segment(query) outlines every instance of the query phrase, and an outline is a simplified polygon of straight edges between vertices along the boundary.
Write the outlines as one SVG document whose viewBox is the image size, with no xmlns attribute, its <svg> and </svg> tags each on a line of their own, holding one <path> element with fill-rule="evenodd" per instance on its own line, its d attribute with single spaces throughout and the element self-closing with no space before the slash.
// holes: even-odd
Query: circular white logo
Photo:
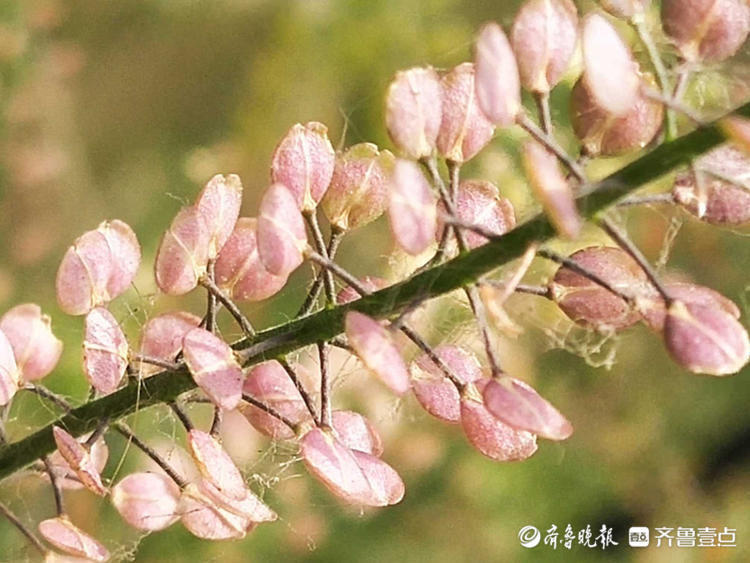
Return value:
<svg viewBox="0 0 750 563">
<path fill-rule="evenodd" d="M 518 537 L 520 542 L 523 547 L 530 548 L 536 547 L 540 542 L 541 536 L 540 532 L 536 527 L 532 526 L 525 526 L 519 530 Z"/>
</svg>

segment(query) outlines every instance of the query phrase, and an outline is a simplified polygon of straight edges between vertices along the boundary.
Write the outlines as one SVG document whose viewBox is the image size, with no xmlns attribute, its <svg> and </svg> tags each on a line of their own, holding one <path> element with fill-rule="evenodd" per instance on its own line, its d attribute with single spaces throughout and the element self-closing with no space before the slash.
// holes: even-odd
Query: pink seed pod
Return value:
<svg viewBox="0 0 750 563">
<path fill-rule="evenodd" d="M 321 206 L 330 223 L 341 231 L 349 231 L 365 225 L 378 218 L 384 212 L 386 207 L 389 184 L 395 162 L 393 154 L 386 150 L 380 152 L 375 144 L 361 143 L 348 148 L 344 153 L 338 154 L 330 186 L 321 202 Z"/>
<path fill-rule="evenodd" d="M 399 474 L 388 464 L 377 457 L 363 451 L 353 450 L 351 452 L 357 464 L 362 471 L 370 487 L 370 494 L 365 505 L 380 507 L 398 504 L 403 498 L 405 493 L 405 486 Z"/>
<path fill-rule="evenodd" d="M 53 426 L 53 436 L 59 453 L 85 487 L 99 496 L 105 496 L 107 491 L 101 480 L 100 472 L 100 468 L 90 454 L 89 450 L 82 444 L 77 441 L 73 436 L 58 426 Z"/>
<path fill-rule="evenodd" d="M 582 225 L 571 186 L 560 169 L 556 156 L 550 152 L 536 141 L 527 141 L 523 147 L 523 162 L 527 177 L 534 193 L 559 235 L 568 239 L 574 239 L 579 235 Z"/>
<path fill-rule="evenodd" d="M 653 140 L 660 130 L 664 115 L 664 106 L 660 103 L 649 99 L 639 93 L 633 106 L 621 117 L 615 117 L 597 104 L 590 90 L 583 79 L 579 79 L 573 89 L 571 96 L 571 120 L 575 134 L 583 144 L 585 153 L 591 156 L 615 156 L 643 148 Z M 649 76 L 643 76 L 643 86 L 652 86 L 652 81 Z"/>
<path fill-rule="evenodd" d="M 267 271 L 260 258 L 257 242 L 257 220 L 253 218 L 240 218 L 218 257 L 215 266 L 216 283 L 230 294 L 231 299 L 256 302 L 264 300 L 278 293 L 286 285 L 287 277 L 274 275 Z"/>
<path fill-rule="evenodd" d="M 405 157 L 417 160 L 431 156 L 434 152 L 442 116 L 440 79 L 432 67 L 416 67 L 396 74 L 387 91 L 385 117 L 387 130 L 392 141 Z"/>
<path fill-rule="evenodd" d="M 26 303 L 12 308 L 0 318 L 0 328 L 7 338 L 12 347 L 20 377 L 25 381 L 33 381 L 41 379 L 50 373 L 56 366 L 62 352 L 63 345 L 61 341 L 55 337 L 51 330 L 51 321 L 49 316 L 42 314 L 40 307 L 36 304 Z"/>
<path fill-rule="evenodd" d="M 113 487 L 111 493 L 111 501 L 123 519 L 136 529 L 149 532 L 162 530 L 170 526 L 179 519 L 179 508 L 180 490 L 172 480 L 164 475 L 150 472 L 142 472 L 128 475 Z"/>
<path fill-rule="evenodd" d="M 436 199 L 430 187 L 419 168 L 413 161 L 397 160 L 391 185 L 388 213 L 391 230 L 398 245 L 410 254 L 415 255 L 420 254 L 434 241 L 437 217 Z"/>
<path fill-rule="evenodd" d="M 2 330 L 0 330 L 0 406 L 7 405 L 11 400 L 17 391 L 21 380 L 21 376 L 16 362 L 12 345 Z"/>
<path fill-rule="evenodd" d="M 750 9 L 745 0 L 662 0 L 661 13 L 665 33 L 676 45 L 683 57 L 689 61 L 717 62 L 727 59 L 736 53 L 745 41 L 750 27 Z"/>
<path fill-rule="evenodd" d="M 117 389 L 125 373 L 128 362 L 128 343 L 118 323 L 109 311 L 101 307 L 97 307 L 88 313 L 85 319 L 85 336 L 83 344 L 83 355 L 84 371 L 91 385 L 102 394 L 108 394 Z"/>
<path fill-rule="evenodd" d="M 244 393 L 271 407 L 294 423 L 298 424 L 310 418 L 309 412 L 298 390 L 283 367 L 275 359 L 255 366 L 248 374 L 242 387 Z M 254 428 L 265 435 L 279 440 L 294 438 L 294 433 L 288 426 L 264 411 L 250 404 L 244 402 L 239 405 L 240 411 Z"/>
<path fill-rule="evenodd" d="M 597 106 L 616 117 L 621 117 L 627 114 L 636 102 L 641 84 L 638 73 L 638 67 L 629 49 L 613 26 L 600 13 L 592 13 L 584 17 L 582 31 L 582 45 L 584 69 L 583 79 Z"/>
<path fill-rule="evenodd" d="M 740 310 L 734 302 L 709 287 L 683 282 L 667 282 L 665 286 L 670 297 L 677 299 L 685 303 L 693 303 L 722 310 L 736 319 L 740 319 Z M 660 295 L 655 295 L 638 300 L 638 308 L 648 326 L 657 332 L 662 332 L 667 312 L 665 304 Z"/>
<path fill-rule="evenodd" d="M 465 180 L 460 183 L 454 203 L 454 209 L 459 219 L 464 222 L 479 226 L 498 235 L 502 235 L 512 229 L 516 223 L 515 213 L 512 203 L 507 199 L 500 196 L 497 186 L 488 181 L 478 180 Z M 464 230 L 463 235 L 467 246 L 472 249 L 484 244 L 489 241 L 483 236 L 471 231 Z M 443 235 L 444 225 L 442 216 L 445 212 L 445 208 L 442 202 L 438 202 L 438 220 L 435 240 L 440 241 Z"/>
<path fill-rule="evenodd" d="M 370 276 L 366 276 L 358 280 L 360 284 L 365 289 L 371 292 L 377 291 L 386 287 L 388 283 L 385 279 L 378 277 Z M 338 305 L 346 304 L 361 298 L 361 295 L 355 289 L 350 286 L 346 286 L 337 294 L 336 301 Z"/>
<path fill-rule="evenodd" d="M 53 470 L 57 478 L 57 483 L 60 488 L 71 490 L 79 490 L 83 488 L 83 484 L 68 462 L 61 455 L 58 449 L 49 456 L 49 460 Z M 100 475 L 106 465 L 109 452 L 107 445 L 103 438 L 99 438 L 89 449 L 89 455 L 91 462 L 92 473 Z M 48 480 L 49 477 L 46 472 L 41 475 L 43 479 Z M 85 441 L 89 435 L 81 436 L 81 441 Z"/>
<path fill-rule="evenodd" d="M 565 440 L 572 434 L 573 428 L 569 421 L 556 409 L 536 392 L 532 387 L 517 379 L 505 376 L 499 379 L 491 379 L 486 385 L 483 392 L 484 403 L 488 411 L 499 420 L 517 430 L 525 430 L 551 440 Z"/>
<path fill-rule="evenodd" d="M 638 14 L 643 14 L 652 1 L 650 0 L 599 0 L 603 8 L 613 15 L 622 18 L 631 18 Z"/>
<path fill-rule="evenodd" d="M 45 540 L 64 553 L 83 558 L 87 560 L 100 562 L 109 560 L 110 553 L 101 543 L 81 530 L 72 523 L 66 515 L 40 521 L 38 527 L 39 532 Z"/>
<path fill-rule="evenodd" d="M 109 246 L 111 261 L 111 270 L 107 286 L 107 291 L 110 301 L 125 292 L 132 282 L 138 270 L 141 260 L 141 249 L 136 235 L 128 224 L 120 220 L 103 221 L 96 230 L 103 234 Z"/>
<path fill-rule="evenodd" d="M 223 494 L 234 500 L 240 500 L 245 497 L 246 487 L 242 475 L 231 458 L 217 440 L 209 434 L 196 429 L 188 431 L 187 442 L 187 447 L 201 475 Z"/>
<path fill-rule="evenodd" d="M 233 351 L 225 342 L 207 330 L 200 328 L 195 328 L 186 334 L 183 340 L 183 351 L 185 362 L 196 383 L 206 394 L 214 404 L 225 410 L 231 410 L 238 406 L 242 393 L 243 373 L 235 358 Z"/>
<path fill-rule="evenodd" d="M 93 308 L 106 303 L 111 299 L 107 289 L 113 269 L 113 263 L 110 247 L 107 239 L 101 231 L 87 231 L 68 248 L 58 269 L 56 280 L 56 291 L 58 304 L 63 311 L 71 315 L 83 315 L 87 313 Z"/>
<path fill-rule="evenodd" d="M 494 126 L 482 112 L 477 102 L 477 90 L 475 86 L 475 68 L 473 63 L 463 63 L 455 67 L 441 78 L 442 118 L 436 144 L 439 154 L 450 161 L 462 163 L 471 159 L 491 140 L 494 133 Z"/>
<path fill-rule="evenodd" d="M 604 330 L 610 329 L 620 330 L 635 324 L 641 317 L 625 300 L 578 273 L 563 266 L 558 269 L 550 286 L 552 298 L 570 319 L 583 326 Z M 625 251 L 615 247 L 601 247 L 593 246 L 579 250 L 569 257 L 575 263 L 627 295 L 648 297 L 656 294 L 642 269 Z"/>
<path fill-rule="evenodd" d="M 225 176 L 219 174 L 211 178 L 200 193 L 195 203 L 194 207 L 202 217 L 209 234 L 208 258 L 212 260 L 217 257 L 233 230 L 238 219 L 242 200 L 243 187 L 239 176 L 232 174 Z"/>
<path fill-rule="evenodd" d="M 261 201 L 257 223 L 257 246 L 260 259 L 268 272 L 277 276 L 286 276 L 299 266 L 303 261 L 303 252 L 307 245 L 307 238 L 304 221 L 291 192 L 283 184 L 275 184 L 267 189 Z"/>
<path fill-rule="evenodd" d="M 537 451 L 536 436 L 528 431 L 516 430 L 505 424 L 491 414 L 483 403 L 480 397 L 474 397 L 467 394 L 461 398 L 461 421 L 464 432 L 470 443 L 484 455 L 496 461 L 518 461 L 526 459 Z M 485 385 L 490 381 L 487 377 L 475 382 L 478 392 L 482 393 Z"/>
<path fill-rule="evenodd" d="M 172 295 L 182 295 L 189 292 L 196 287 L 200 278 L 206 271 L 210 241 L 210 233 L 201 213 L 194 207 L 183 207 L 175 217 L 161 240 L 156 258 L 155 269 L 155 275 L 157 284 L 164 293 Z"/>
<path fill-rule="evenodd" d="M 308 471 L 319 480 L 335 495 L 350 503 L 360 505 L 369 505 L 372 501 L 372 490 L 369 482 L 352 451 L 341 443 L 332 432 L 318 428 L 314 428 L 303 436 L 300 442 L 301 454 Z"/>
<path fill-rule="evenodd" d="M 371 423 L 363 416 L 357 412 L 345 410 L 340 410 L 332 412 L 332 425 L 335 435 L 344 446 L 354 451 L 364 452 L 373 456 L 378 457 L 383 454 L 383 446 L 382 441 L 377 431 Z"/>
<path fill-rule="evenodd" d="M 370 317 L 356 311 L 349 311 L 345 319 L 345 330 L 348 341 L 353 350 L 369 371 L 375 375 L 392 391 L 398 395 L 404 395 L 410 388 L 408 371 L 400 352 L 387 329 Z"/>
<path fill-rule="evenodd" d="M 460 395 L 454 384 L 448 380 L 440 368 L 426 355 L 426 354 L 421 356 L 410 365 L 412 387 L 418 401 L 427 412 L 440 419 L 450 423 L 456 423 L 460 422 L 461 409 L 460 404 Z M 472 383 L 481 377 L 481 367 L 475 356 L 462 348 L 451 345 L 441 345 L 435 348 L 435 352 L 442 361 L 446 363 L 457 377 L 464 383 Z"/>
<path fill-rule="evenodd" d="M 185 312 L 178 312 L 159 315 L 150 319 L 143 327 L 140 337 L 140 354 L 169 362 L 173 362 L 182 348 L 183 338 L 191 330 L 200 325 L 201 319 L 195 315 Z M 148 376 L 163 370 L 163 368 L 142 362 L 140 372 L 141 376 Z"/>
<path fill-rule="evenodd" d="M 299 209 L 303 211 L 313 211 L 324 195 L 330 183 L 334 167 L 335 153 L 327 134 L 327 126 L 317 122 L 309 122 L 304 125 L 298 123 L 291 128 L 278 144 L 273 154 L 271 168 L 271 181 L 286 186 L 293 196 Z"/>
<path fill-rule="evenodd" d="M 526 0 L 515 18 L 511 34 L 511 44 L 516 55 L 521 82 L 526 89 L 538 93 L 548 93 L 560 80 L 567 69 L 576 47 L 578 36 L 578 22 L 577 9 L 571 0 Z"/>
<path fill-rule="evenodd" d="M 672 192 L 676 202 L 691 214 L 711 224 L 727 226 L 736 226 L 750 222 L 750 193 L 742 187 L 714 177 L 708 172 L 703 174 L 702 180 L 705 187 L 705 198 L 702 202 L 699 190 L 692 172 L 686 171 L 677 175 Z M 744 182 L 750 171 L 750 157 L 733 145 L 725 145 L 706 154 L 698 160 L 698 168 L 714 171 L 729 178 L 737 178 L 737 182 Z"/>
<path fill-rule="evenodd" d="M 506 35 L 498 24 L 491 22 L 484 25 L 479 32 L 475 46 L 475 57 L 476 79 L 475 83 L 476 101 L 482 113 L 493 123 L 501 127 L 506 127 L 513 124 L 521 110 L 521 91 L 519 71 L 517 61 Z"/>
<path fill-rule="evenodd" d="M 747 332 L 737 319 L 723 309 L 712 306 L 675 300 L 668 306 L 663 331 L 664 342 L 672 358 L 681 366 L 694 373 L 721 376 L 734 374 L 743 368 L 750 358 L 750 340 Z"/>
</svg>

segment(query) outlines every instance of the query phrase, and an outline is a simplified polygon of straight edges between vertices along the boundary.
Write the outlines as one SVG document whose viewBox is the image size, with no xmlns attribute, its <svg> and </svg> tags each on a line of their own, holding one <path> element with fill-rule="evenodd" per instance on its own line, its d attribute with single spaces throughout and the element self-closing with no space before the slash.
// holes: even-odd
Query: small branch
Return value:
<svg viewBox="0 0 750 563">
<path fill-rule="evenodd" d="M 535 139 L 551 152 L 565 165 L 581 184 L 585 184 L 587 180 L 585 172 L 577 162 L 551 137 L 546 134 L 526 115 L 522 111 L 517 119 L 517 123 Z"/>
<path fill-rule="evenodd" d="M 360 284 L 359 280 L 339 265 L 327 258 L 319 254 L 309 247 L 308 246 L 304 254 L 305 257 L 327 269 L 353 288 L 361 295 L 366 295 L 370 293 Z"/>
<path fill-rule="evenodd" d="M 244 401 L 254 406 L 280 421 L 290 428 L 296 435 L 297 428 L 296 424 L 269 405 L 264 403 L 247 394 L 243 394 L 242 397 Z"/>
<path fill-rule="evenodd" d="M 553 127 L 550 108 L 549 96 L 549 92 L 534 92 L 534 97 L 539 113 L 542 130 L 548 135 L 552 135 Z"/>
<path fill-rule="evenodd" d="M 22 533 L 35 549 L 37 549 L 44 557 L 47 553 L 47 550 L 33 532 L 23 524 L 17 516 L 4 504 L 0 501 L 0 513 Z"/>
<path fill-rule="evenodd" d="M 156 451 L 139 439 L 125 423 L 119 422 L 112 427 L 134 444 L 157 464 L 178 486 L 182 490 L 188 485 L 187 481 L 176 472 Z"/>
<path fill-rule="evenodd" d="M 315 279 L 311 287 L 305 300 L 297 313 L 296 317 L 305 316 L 309 314 L 317 301 L 323 286 L 323 276 L 318 275 Z M 329 259 L 334 260 L 340 244 L 346 232 L 332 225 L 331 230 L 331 235 L 327 250 Z"/>
<path fill-rule="evenodd" d="M 85 443 L 85 446 L 90 449 L 105 433 L 109 426 L 109 419 L 104 419 L 99 425 L 96 429 L 87 439 Z"/>
<path fill-rule="evenodd" d="M 549 288 L 544 286 L 536 286 L 524 284 L 518 284 L 514 291 L 518 293 L 522 293 L 535 295 L 543 297 L 548 298 L 550 293 Z"/>
<path fill-rule="evenodd" d="M 210 277 L 206 276 L 202 276 L 199 283 L 203 286 L 227 309 L 237 322 L 243 332 L 247 337 L 251 337 L 255 335 L 255 331 L 250 322 L 241 311 L 231 298 L 220 289 Z"/>
<path fill-rule="evenodd" d="M 461 164 L 462 163 L 448 160 L 447 164 L 449 175 L 449 194 L 451 201 L 455 203 L 457 199 L 460 182 L 460 176 Z"/>
<path fill-rule="evenodd" d="M 220 407 L 214 405 L 214 413 L 211 426 L 209 432 L 211 436 L 216 437 L 219 435 L 221 427 L 223 420 L 223 413 Z"/>
<path fill-rule="evenodd" d="M 466 385 L 453 371 L 437 354 L 431 346 L 414 330 L 404 323 L 398 329 L 409 338 L 417 347 L 421 349 L 455 386 L 459 392 L 462 392 Z"/>
<path fill-rule="evenodd" d="M 654 101 L 664 104 L 667 108 L 667 116 L 671 115 L 674 121 L 674 111 L 684 114 L 687 117 L 697 125 L 705 125 L 705 121 L 701 116 L 697 114 L 688 106 L 678 101 L 671 97 L 666 97 L 661 93 L 653 89 L 644 86 L 641 90 L 644 96 Z"/>
<path fill-rule="evenodd" d="M 318 416 L 312 399 L 294 370 L 288 362 L 285 357 L 279 357 L 277 360 L 287 373 L 291 380 L 294 384 L 301 396 L 312 418 L 317 423 L 321 422 Z"/>
<path fill-rule="evenodd" d="M 622 200 L 617 203 L 617 207 L 622 207 L 657 204 L 675 204 L 674 195 L 670 192 L 666 193 L 662 193 L 639 196 L 632 196 Z"/>
<path fill-rule="evenodd" d="M 321 406 L 321 425 L 325 427 L 330 427 L 332 418 L 331 405 L 331 385 L 329 369 L 328 346 L 324 341 L 317 344 L 321 378 L 321 385 L 320 390 L 321 396 L 320 400 Z"/>
<path fill-rule="evenodd" d="M 174 362 L 138 353 L 131 353 L 130 356 L 131 361 L 150 364 L 170 371 L 174 371 L 179 368 L 179 364 Z"/>
<path fill-rule="evenodd" d="M 39 396 L 48 400 L 53 403 L 67 413 L 73 408 L 68 401 L 61 396 L 53 392 L 38 384 L 26 383 L 23 389 L 27 390 L 38 395 Z"/>
<path fill-rule="evenodd" d="M 189 432 L 194 429 L 194 425 L 185 412 L 176 402 L 170 402 L 169 406 L 174 413 L 180 421 L 184 427 L 187 432 Z"/>
<path fill-rule="evenodd" d="M 42 461 L 49 477 L 54 497 L 57 517 L 64 514 L 64 508 L 61 490 L 53 467 L 47 456 L 43 456 Z"/>
<path fill-rule="evenodd" d="M 302 213 L 313 235 L 313 239 L 316 250 L 322 257 L 328 260 L 330 259 L 327 249 L 317 218 L 316 210 L 314 209 Z M 329 304 L 335 305 L 336 297 L 336 293 L 332 274 L 328 268 L 321 271 L 326 292 L 326 297 Z"/>
<path fill-rule="evenodd" d="M 207 289 L 207 305 L 205 319 L 205 329 L 209 332 L 214 333 L 216 330 L 216 305 L 217 299 L 215 294 L 211 289 Z M 207 266 L 205 277 L 211 284 L 215 286 L 215 260 L 209 260 Z"/>
</svg>

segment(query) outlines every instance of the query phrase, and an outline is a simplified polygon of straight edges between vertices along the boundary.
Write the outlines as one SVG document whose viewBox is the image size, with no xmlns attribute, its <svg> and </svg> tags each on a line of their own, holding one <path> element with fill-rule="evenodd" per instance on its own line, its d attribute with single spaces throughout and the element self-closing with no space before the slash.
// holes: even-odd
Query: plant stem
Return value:
<svg viewBox="0 0 750 563">
<path fill-rule="evenodd" d="M 23 534 L 33 547 L 37 549 L 44 557 L 47 553 L 47 550 L 33 532 L 23 524 L 17 516 L 4 504 L 0 501 L 0 513 L 10 522 Z"/>
<path fill-rule="evenodd" d="M 170 402 L 169 406 L 174 413 L 180 421 L 187 432 L 189 432 L 194 429 L 194 425 L 182 408 L 175 402 Z"/>
<path fill-rule="evenodd" d="M 674 195 L 670 192 L 665 193 L 653 194 L 639 196 L 632 196 L 624 199 L 617 203 L 617 207 L 623 207 L 644 205 L 657 204 L 675 204 Z"/>
<path fill-rule="evenodd" d="M 288 362 L 285 357 L 281 356 L 276 359 L 286 372 L 300 394 L 312 418 L 317 424 L 321 421 L 316 411 L 313 400 L 298 377 L 294 370 Z"/>
<path fill-rule="evenodd" d="M 215 294 L 212 290 L 207 288 L 207 306 L 205 318 L 206 319 L 205 328 L 208 332 L 214 333 L 216 330 L 216 305 L 217 299 Z M 205 277 L 207 281 L 211 282 L 211 284 L 215 286 L 215 260 L 209 260 L 207 266 Z"/>
<path fill-rule="evenodd" d="M 243 394 L 242 397 L 244 401 L 254 406 L 280 421 L 290 428 L 295 434 L 298 426 L 289 419 L 277 411 L 272 407 L 262 402 L 247 394 Z"/>
<path fill-rule="evenodd" d="M 321 397 L 320 401 L 321 405 L 321 425 L 325 427 L 330 427 L 332 418 L 331 405 L 331 385 L 329 369 L 328 346 L 324 341 L 317 344 L 321 378 L 321 390 L 320 388 Z"/>
<path fill-rule="evenodd" d="M 215 283 L 211 277 L 207 276 L 202 276 L 199 283 L 205 287 L 209 293 L 222 303 L 234 318 L 247 338 L 255 335 L 255 330 L 250 322 L 231 298 L 222 291 Z"/>
<path fill-rule="evenodd" d="M 316 250 L 322 257 L 328 260 L 330 259 L 326 245 L 317 219 L 317 215 L 315 209 L 308 211 L 302 213 L 313 235 L 313 239 Z M 323 279 L 326 292 L 326 297 L 329 304 L 334 305 L 336 296 L 335 288 L 333 278 L 330 269 L 324 267 L 321 272 Z"/>
<path fill-rule="evenodd" d="M 323 277 L 319 274 L 315 279 L 309 291 L 305 300 L 297 313 L 296 317 L 305 316 L 311 312 L 318 298 L 323 287 Z M 340 243 L 346 232 L 338 228 L 335 225 L 331 227 L 331 235 L 327 250 L 329 259 L 334 260 Z"/>
<path fill-rule="evenodd" d="M 424 341 L 420 335 L 406 324 L 401 324 L 399 328 L 417 347 L 421 349 L 455 386 L 460 393 L 467 385 L 457 377 L 453 371 L 437 354 L 431 346 Z"/>
<path fill-rule="evenodd" d="M 176 472 L 156 451 L 139 439 L 125 423 L 120 422 L 114 425 L 114 429 L 134 444 L 157 464 L 178 486 L 182 490 L 188 485 L 187 481 Z"/>
<path fill-rule="evenodd" d="M 48 474 L 53 492 L 57 516 L 64 514 L 64 508 L 61 489 L 60 489 L 54 469 L 47 456 L 43 456 L 42 461 L 46 469 L 47 474 Z"/>
<path fill-rule="evenodd" d="M 59 395 L 38 384 L 27 383 L 23 388 L 24 389 L 34 393 L 50 401 L 66 412 L 69 412 L 72 408 L 68 401 Z"/>
<path fill-rule="evenodd" d="M 537 126 L 528 116 L 521 112 L 517 119 L 517 123 L 535 139 L 551 152 L 565 165 L 581 184 L 586 184 L 586 174 L 579 164 L 550 136 Z"/>
<path fill-rule="evenodd" d="M 85 446 L 90 449 L 103 435 L 109 427 L 109 420 L 105 418 L 99 425 L 96 429 L 87 439 L 85 443 Z"/>
<path fill-rule="evenodd" d="M 367 291 L 360 283 L 358 279 L 336 263 L 312 250 L 309 246 L 305 252 L 305 257 L 320 265 L 334 274 L 362 295 L 366 295 Z"/>
<path fill-rule="evenodd" d="M 131 361 L 135 361 L 150 364 L 159 367 L 166 369 L 164 370 L 174 371 L 180 367 L 178 363 L 168 361 L 163 359 L 137 353 L 131 353 L 130 356 Z"/>
<path fill-rule="evenodd" d="M 542 129 L 547 135 L 552 135 L 553 125 L 551 115 L 549 97 L 549 92 L 534 92 L 534 98 L 537 105 Z"/>
<path fill-rule="evenodd" d="M 214 412 L 211 426 L 209 432 L 211 436 L 216 437 L 219 435 L 221 427 L 223 420 L 223 413 L 220 407 L 214 405 Z"/>
</svg>

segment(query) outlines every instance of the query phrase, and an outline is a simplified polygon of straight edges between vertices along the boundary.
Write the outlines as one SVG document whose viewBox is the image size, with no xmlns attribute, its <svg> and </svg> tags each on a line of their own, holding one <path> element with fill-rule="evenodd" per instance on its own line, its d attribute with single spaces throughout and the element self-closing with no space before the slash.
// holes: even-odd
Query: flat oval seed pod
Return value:
<svg viewBox="0 0 750 563">
<path fill-rule="evenodd" d="M 437 217 L 436 199 L 429 185 L 417 165 L 413 161 L 398 160 L 395 166 L 394 174 L 391 185 L 388 213 L 391 230 L 398 245 L 408 253 L 414 255 L 420 254 L 434 241 Z"/>
<path fill-rule="evenodd" d="M 191 483 L 183 490 L 181 500 L 181 522 L 189 532 L 199 538 L 213 540 L 238 539 L 244 538 L 246 534 L 254 528 L 255 524 L 245 515 L 234 513 L 219 505 L 205 490 L 203 486 Z"/>
<path fill-rule="evenodd" d="M 73 245 L 68 248 L 58 269 L 56 280 L 56 292 L 58 304 L 63 311 L 71 315 L 83 315 L 87 313 L 93 308 L 108 302 L 110 298 L 107 288 L 109 284 L 113 269 L 113 262 L 109 245 L 105 235 L 96 230 L 87 232 L 76 240 Z"/>
<path fill-rule="evenodd" d="M 17 366 L 12 346 L 8 339 L 2 330 L 0 330 L 0 407 L 9 403 L 17 391 L 20 381 L 20 373 Z"/>
<path fill-rule="evenodd" d="M 368 370 L 378 377 L 388 388 L 398 395 L 404 394 L 409 388 L 409 376 L 406 366 L 399 350 L 388 332 L 380 323 L 365 315 L 355 311 L 349 311 L 345 319 L 345 330 L 349 344 Z"/>
<path fill-rule="evenodd" d="M 264 300 L 278 293 L 286 285 L 287 277 L 274 275 L 267 271 L 259 256 L 257 242 L 257 219 L 243 217 L 238 220 L 234 230 L 224 246 L 216 262 L 215 269 L 216 282 L 220 287 L 228 292 L 233 299 L 254 302 Z"/>
<path fill-rule="evenodd" d="M 106 494 L 106 489 L 102 483 L 99 470 L 96 463 L 92 458 L 88 449 L 71 435 L 60 427 L 53 426 L 53 436 L 59 453 L 75 473 L 78 478 L 85 487 L 96 494 L 102 496 Z"/>
<path fill-rule="evenodd" d="M 366 276 L 358 280 L 361 286 L 372 293 L 387 286 L 388 284 L 387 280 L 374 276 Z M 336 301 L 339 305 L 351 302 L 361 298 L 361 296 L 357 290 L 350 286 L 346 286 L 340 290 L 336 297 Z"/>
<path fill-rule="evenodd" d="M 298 267 L 303 261 L 302 251 L 307 247 L 307 238 L 304 221 L 291 192 L 283 184 L 275 184 L 267 189 L 261 201 L 257 223 L 257 245 L 260 258 L 262 263 L 269 272 L 277 276 L 286 276 Z"/>
<path fill-rule="evenodd" d="M 332 426 L 336 435 L 343 445 L 352 450 L 363 452 L 378 457 L 382 454 L 383 450 L 382 441 L 377 431 L 371 423 L 363 416 L 357 412 L 345 410 L 338 410 L 332 412 Z"/>
<path fill-rule="evenodd" d="M 155 269 L 156 282 L 160 289 L 165 293 L 172 295 L 181 295 L 187 293 L 196 287 L 201 276 L 205 273 L 208 261 L 210 234 L 202 216 L 195 207 L 183 207 L 176 216 L 161 240 L 156 258 Z"/>
<path fill-rule="evenodd" d="M 200 325 L 201 319 L 195 315 L 185 312 L 175 312 L 162 314 L 152 318 L 145 324 L 142 330 L 140 340 L 140 351 L 143 355 L 171 362 L 175 360 L 177 354 L 181 351 L 184 337 L 188 332 Z M 151 375 L 164 369 L 147 363 L 141 363 L 141 375 Z"/>
<path fill-rule="evenodd" d="M 522 381 L 507 376 L 500 379 L 492 379 L 486 384 L 483 394 L 484 402 L 488 411 L 499 420 L 517 430 L 525 430 L 551 440 L 565 440 L 573 433 L 573 427 L 565 417 L 531 387 Z"/>
<path fill-rule="evenodd" d="M 58 449 L 48 457 L 52 468 L 57 478 L 57 483 L 60 488 L 71 490 L 79 490 L 85 487 L 76 474 L 76 472 L 62 456 Z M 98 475 L 104 470 L 108 459 L 109 450 L 103 438 L 99 438 L 88 450 L 91 461 L 91 473 Z M 49 481 L 49 475 L 45 472 L 41 474 L 43 479 Z M 88 438 L 87 434 L 81 437 L 82 442 Z"/>
<path fill-rule="evenodd" d="M 219 254 L 233 230 L 239 216 L 242 199 L 243 186 L 239 177 L 233 173 L 226 176 L 219 174 L 211 178 L 200 193 L 194 205 L 195 208 L 202 217 L 209 234 L 208 258 L 213 261 Z"/>
<path fill-rule="evenodd" d="M 66 515 L 44 520 L 38 524 L 38 530 L 45 540 L 65 553 L 97 562 L 108 561 L 110 554 L 107 549 L 100 543 L 74 525 Z"/>
<path fill-rule="evenodd" d="M 111 300 L 122 294 L 131 284 L 141 263 L 141 250 L 140 245 L 134 232 L 128 224 L 120 220 L 103 221 L 96 230 L 103 234 L 109 246 L 112 264 L 112 268 L 107 285 L 107 291 Z"/>
<path fill-rule="evenodd" d="M 368 506 L 384 506 L 395 505 L 403 499 L 405 492 L 405 486 L 399 474 L 388 464 L 379 458 L 362 451 L 352 450 L 354 458 L 368 481 L 371 491 Z"/>
<path fill-rule="evenodd" d="M 633 15 L 643 13 L 650 4 L 652 0 L 599 0 L 603 8 L 613 15 L 622 18 L 631 18 Z"/>
<path fill-rule="evenodd" d="M 232 349 L 222 340 L 213 334 L 201 328 L 195 328 L 186 334 L 183 340 L 183 352 L 185 361 L 196 383 L 206 394 L 213 403 L 225 410 L 232 410 L 237 406 L 241 398 L 242 391 L 243 373 L 234 356 Z"/>
<path fill-rule="evenodd" d="M 520 79 L 516 58 L 505 34 L 500 26 L 494 22 L 490 22 L 482 27 L 477 38 L 475 49 L 476 87 L 477 104 L 483 114 L 493 123 L 503 128 L 512 125 L 521 110 L 521 102 Z"/>
<path fill-rule="evenodd" d="M 231 458 L 217 440 L 209 434 L 196 429 L 188 431 L 187 442 L 187 447 L 199 471 L 204 478 L 212 483 L 220 492 L 233 499 L 239 500 L 245 497 L 246 489 L 243 477 Z"/>
<path fill-rule="evenodd" d="M 158 531 L 169 527 L 179 519 L 179 505 L 180 491 L 174 481 L 164 475 L 150 472 L 142 472 L 128 475 L 113 487 L 111 493 L 111 499 L 114 506 L 126 522 L 137 529 L 145 531 Z"/>
<path fill-rule="evenodd" d="M 27 303 L 13 307 L 0 318 L 0 328 L 11 344 L 20 375 L 24 381 L 33 381 L 41 379 L 50 373 L 56 366 L 62 352 L 63 345 L 61 341 L 55 337 L 51 330 L 51 321 L 49 316 L 42 314 L 40 307 L 35 304 Z"/>
<path fill-rule="evenodd" d="M 109 311 L 101 307 L 97 307 L 87 314 L 85 321 L 85 336 L 83 344 L 83 356 L 84 370 L 91 385 L 98 391 L 107 395 L 117 389 L 124 376 L 128 362 L 128 343 L 118 323 Z"/>
<path fill-rule="evenodd" d="M 232 499 L 214 487 L 212 483 L 206 479 L 202 479 L 198 484 L 201 491 L 219 507 L 227 512 L 246 519 L 253 523 L 271 522 L 277 520 L 278 516 L 272 509 L 265 504 L 250 490 L 246 488 L 243 496 L 239 499 Z"/>
<path fill-rule="evenodd" d="M 740 311 L 736 304 L 732 301 L 709 287 L 683 282 L 666 282 L 665 286 L 670 297 L 688 303 L 692 303 L 723 310 L 735 319 L 740 319 Z M 658 294 L 652 297 L 639 300 L 638 308 L 648 326 L 658 332 L 662 331 L 667 310 L 663 300 Z"/>
</svg>

